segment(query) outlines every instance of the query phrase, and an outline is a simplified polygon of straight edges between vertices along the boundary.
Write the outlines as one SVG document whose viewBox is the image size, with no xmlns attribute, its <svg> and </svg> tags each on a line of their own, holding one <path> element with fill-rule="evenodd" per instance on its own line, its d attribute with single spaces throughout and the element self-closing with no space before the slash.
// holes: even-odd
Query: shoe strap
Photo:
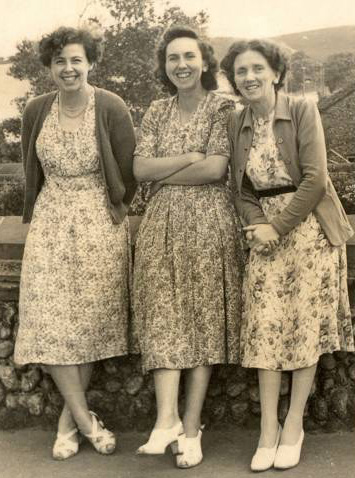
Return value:
<svg viewBox="0 0 355 478">
<path fill-rule="evenodd" d="M 92 428 L 91 433 L 87 434 L 85 434 L 86 437 L 93 440 L 97 440 L 99 438 L 104 439 L 102 440 L 107 441 L 108 437 L 108 435 L 111 435 L 111 432 L 105 428 L 104 424 L 95 413 L 90 411 L 90 413 L 92 416 Z M 101 429 L 101 430 L 98 429 L 98 425 L 100 425 Z"/>
<path fill-rule="evenodd" d="M 100 419 L 96 413 L 92 411 L 89 411 L 89 412 L 92 417 L 92 428 L 91 433 L 86 435 L 86 436 L 97 437 L 101 436 L 101 429 L 99 432 L 98 427 L 99 424 L 102 429 L 103 432 L 105 429 L 105 427 L 103 421 L 101 420 Z"/>
<path fill-rule="evenodd" d="M 57 434 L 57 439 L 62 440 L 66 440 L 68 439 L 78 432 L 78 429 L 76 428 L 74 428 L 68 432 L 64 434 L 63 434 L 58 431 Z"/>
</svg>

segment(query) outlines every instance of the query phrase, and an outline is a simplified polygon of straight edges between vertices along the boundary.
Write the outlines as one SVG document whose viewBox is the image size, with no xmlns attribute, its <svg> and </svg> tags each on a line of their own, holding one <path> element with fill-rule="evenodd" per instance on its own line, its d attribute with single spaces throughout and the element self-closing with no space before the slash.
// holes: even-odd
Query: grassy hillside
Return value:
<svg viewBox="0 0 355 478">
<path fill-rule="evenodd" d="M 351 52 L 355 53 L 355 26 L 344 26 L 321 29 L 304 32 L 290 34 L 274 37 L 275 40 L 281 41 L 294 50 L 302 50 L 309 56 L 315 59 L 322 61 L 329 55 L 342 52 Z M 216 54 L 219 59 L 223 57 L 231 43 L 237 39 L 229 37 L 216 37 L 210 40 L 215 49 Z"/>
</svg>

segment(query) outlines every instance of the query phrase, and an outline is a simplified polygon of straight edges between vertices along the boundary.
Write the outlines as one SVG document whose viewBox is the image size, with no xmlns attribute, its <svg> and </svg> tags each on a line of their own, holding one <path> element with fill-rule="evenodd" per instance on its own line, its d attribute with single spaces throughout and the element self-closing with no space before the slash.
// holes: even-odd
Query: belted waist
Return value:
<svg viewBox="0 0 355 478">
<path fill-rule="evenodd" d="M 293 185 L 289 185 L 291 186 L 286 186 L 261 190 L 255 190 L 255 194 L 258 198 L 265 197 L 271 197 L 287 193 L 294 192 L 298 189 Z"/>
</svg>

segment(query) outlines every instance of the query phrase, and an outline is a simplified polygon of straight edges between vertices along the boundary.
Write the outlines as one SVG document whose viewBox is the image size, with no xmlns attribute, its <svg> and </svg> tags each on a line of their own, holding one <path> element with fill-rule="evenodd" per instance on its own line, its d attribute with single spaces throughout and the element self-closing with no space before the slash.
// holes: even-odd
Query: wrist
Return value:
<svg viewBox="0 0 355 478">
<path fill-rule="evenodd" d="M 268 224 L 270 225 L 273 231 L 278 238 L 280 237 L 280 233 L 278 231 L 272 223 Z"/>
</svg>

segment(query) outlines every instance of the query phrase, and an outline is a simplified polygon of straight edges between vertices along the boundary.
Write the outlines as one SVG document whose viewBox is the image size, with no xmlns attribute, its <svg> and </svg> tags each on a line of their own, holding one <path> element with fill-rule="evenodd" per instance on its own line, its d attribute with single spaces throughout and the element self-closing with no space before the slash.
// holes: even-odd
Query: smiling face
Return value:
<svg viewBox="0 0 355 478">
<path fill-rule="evenodd" d="M 92 65 L 88 62 L 84 47 L 82 44 L 72 43 L 74 44 L 67 44 L 58 54 L 52 58 L 50 68 L 53 80 L 60 90 L 67 92 L 77 91 L 87 85 L 87 80 L 88 74 L 92 67 Z"/>
<path fill-rule="evenodd" d="M 166 73 L 169 79 L 176 87 L 179 91 L 192 91 L 201 87 L 201 76 L 203 71 L 206 71 L 206 66 L 204 61 L 197 41 L 192 38 L 183 37 L 181 38 L 176 38 L 169 43 L 166 50 L 166 60 L 165 65 Z"/>
<path fill-rule="evenodd" d="M 257 51 L 252 50 L 248 50 L 236 56 L 234 63 L 234 77 L 237 88 L 243 97 L 250 102 L 271 102 L 274 100 L 275 92 L 274 85 L 279 81 L 280 75 L 271 68 L 267 60 L 262 54 Z"/>
</svg>

